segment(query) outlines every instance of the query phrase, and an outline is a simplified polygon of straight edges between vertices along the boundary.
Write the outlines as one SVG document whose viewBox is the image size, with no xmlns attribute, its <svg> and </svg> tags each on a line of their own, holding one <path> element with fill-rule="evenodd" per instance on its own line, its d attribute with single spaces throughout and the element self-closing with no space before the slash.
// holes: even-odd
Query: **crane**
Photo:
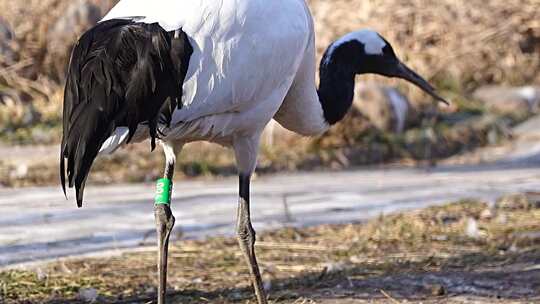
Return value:
<svg viewBox="0 0 540 304">
<path fill-rule="evenodd" d="M 154 210 L 158 240 L 158 304 L 165 304 L 168 244 L 175 220 L 170 207 L 172 182 L 178 147 L 190 142 L 207 141 L 233 148 L 239 175 L 239 195 L 236 231 L 240 248 L 249 268 L 251 280 L 259 304 L 267 303 L 254 248 L 256 236 L 250 220 L 250 181 L 256 167 L 260 137 L 265 126 L 273 119 L 289 130 L 307 136 L 320 135 L 341 120 L 352 105 L 356 75 L 371 73 L 401 78 L 414 84 L 439 101 L 447 103 L 429 83 L 399 60 L 389 42 L 374 30 L 360 30 L 341 37 L 329 46 L 321 59 L 319 88 L 316 87 L 315 40 L 313 19 L 305 0 L 121 0 L 99 23 L 81 36 L 72 53 L 65 89 L 60 170 L 63 189 L 75 187 L 78 207 L 82 207 L 85 184 L 93 162 L 98 155 L 111 153 L 123 145 L 148 139 L 153 150 L 159 142 L 165 154 L 164 178 L 158 180 Z"/>
</svg>

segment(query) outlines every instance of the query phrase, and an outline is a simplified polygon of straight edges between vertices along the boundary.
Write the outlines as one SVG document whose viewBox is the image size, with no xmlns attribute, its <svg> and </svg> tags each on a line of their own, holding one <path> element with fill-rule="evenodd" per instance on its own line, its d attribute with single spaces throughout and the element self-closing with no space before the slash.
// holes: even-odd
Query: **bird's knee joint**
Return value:
<svg viewBox="0 0 540 304">
<path fill-rule="evenodd" d="M 160 229 L 164 230 L 171 230 L 174 226 L 175 222 L 175 218 L 172 213 L 169 206 L 163 205 L 157 205 L 155 206 L 154 207 L 154 212 L 156 223 Z"/>
<path fill-rule="evenodd" d="M 244 242 L 247 242 L 254 243 L 256 238 L 256 233 L 253 228 L 249 225 L 243 225 L 237 229 L 237 235 L 238 239 Z"/>
</svg>

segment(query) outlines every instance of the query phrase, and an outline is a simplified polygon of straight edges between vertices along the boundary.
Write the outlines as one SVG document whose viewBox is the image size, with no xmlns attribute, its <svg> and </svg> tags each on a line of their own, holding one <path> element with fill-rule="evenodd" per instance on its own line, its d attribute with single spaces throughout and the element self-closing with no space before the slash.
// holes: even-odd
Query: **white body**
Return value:
<svg viewBox="0 0 540 304">
<path fill-rule="evenodd" d="M 158 22 L 162 27 L 169 31 L 181 28 L 189 37 L 194 50 L 184 85 L 183 108 L 174 112 L 171 127 L 165 131 L 165 141 L 176 140 L 185 142 L 205 140 L 235 147 L 239 141 L 249 145 L 256 154 L 260 134 L 268 122 L 274 117 L 286 128 L 304 135 L 314 135 L 322 133 L 328 128 L 315 88 L 315 46 L 312 16 L 304 0 L 122 0 L 105 16 L 104 20 L 126 17 L 143 17 L 140 21 L 148 23 Z M 117 145 L 121 141 L 111 140 L 103 146 L 102 151 L 111 151 L 107 144 Z M 126 129 L 117 131 L 116 138 L 121 138 Z"/>
</svg>

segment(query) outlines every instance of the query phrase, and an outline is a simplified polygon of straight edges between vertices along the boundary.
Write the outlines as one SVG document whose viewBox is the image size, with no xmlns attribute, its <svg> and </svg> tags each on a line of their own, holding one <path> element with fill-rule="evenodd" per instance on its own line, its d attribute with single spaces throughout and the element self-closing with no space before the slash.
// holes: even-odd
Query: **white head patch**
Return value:
<svg viewBox="0 0 540 304">
<path fill-rule="evenodd" d="M 328 51 L 326 60 L 328 61 L 332 54 L 335 49 L 343 44 L 351 41 L 356 40 L 363 44 L 365 48 L 365 53 L 369 55 L 382 55 L 384 48 L 387 44 L 381 37 L 378 33 L 372 30 L 367 29 L 349 33 L 340 38 L 331 45 Z"/>
</svg>

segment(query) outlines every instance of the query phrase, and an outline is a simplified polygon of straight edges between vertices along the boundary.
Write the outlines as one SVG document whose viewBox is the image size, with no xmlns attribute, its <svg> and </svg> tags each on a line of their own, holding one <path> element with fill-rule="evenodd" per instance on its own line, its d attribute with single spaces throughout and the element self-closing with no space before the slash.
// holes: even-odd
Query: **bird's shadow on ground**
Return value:
<svg viewBox="0 0 540 304">
<path fill-rule="evenodd" d="M 320 303 L 347 303 L 351 301 L 383 301 L 398 302 L 402 301 L 415 302 L 430 301 L 443 302 L 456 297 L 470 297 L 479 303 L 491 303 L 499 301 L 517 300 L 540 301 L 540 247 L 523 252 L 500 255 L 478 252 L 464 254 L 440 261 L 424 260 L 417 262 L 404 261 L 393 264 L 391 269 L 381 269 L 379 265 L 363 264 L 320 272 L 309 272 L 292 278 L 271 280 L 270 303 L 292 303 L 299 299 L 312 299 Z M 168 292 L 169 303 L 254 303 L 252 288 L 228 288 L 205 291 L 194 289 Z M 155 295 L 137 295 L 121 298 L 100 298 L 97 303 L 154 303 Z M 45 304 L 62 304 L 85 303 L 79 300 L 52 300 Z"/>
</svg>

